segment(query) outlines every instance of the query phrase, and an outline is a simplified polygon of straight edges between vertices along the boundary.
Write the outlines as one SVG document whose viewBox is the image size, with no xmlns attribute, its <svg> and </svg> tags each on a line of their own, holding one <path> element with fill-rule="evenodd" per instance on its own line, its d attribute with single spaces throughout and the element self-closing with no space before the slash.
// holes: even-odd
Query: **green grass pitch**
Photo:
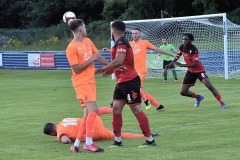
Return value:
<svg viewBox="0 0 240 160">
<path fill-rule="evenodd" d="M 175 84 L 171 78 L 167 84 L 162 83 L 163 79 L 158 78 L 146 79 L 145 84 L 145 91 L 149 92 L 167 108 L 164 112 L 155 112 L 154 108 L 145 112 L 148 116 L 152 132 L 160 134 L 160 136 L 156 137 L 157 147 L 137 148 L 145 141 L 142 139 L 123 139 L 123 147 L 115 149 L 108 149 L 113 140 L 101 141 L 97 142 L 98 145 L 105 149 L 105 153 L 91 153 L 81 150 L 82 152 L 78 154 L 74 154 L 69 151 L 71 144 L 62 144 L 54 138 L 43 134 L 43 127 L 46 122 L 52 122 L 57 123 L 64 118 L 71 117 L 82 117 L 82 111 L 76 98 L 71 82 L 71 71 L 49 70 L 45 71 L 39 70 L 6 70 L 2 69 L 0 72 L 0 126 L 1 139 L 0 148 L 0 159 L 23 160 L 43 159 L 60 160 L 70 159 L 93 160 L 138 160 L 142 159 L 155 160 L 228 160 L 238 160 L 240 157 L 239 147 L 240 149 L 240 102 L 240 80 L 225 80 L 221 78 L 210 77 L 211 81 L 221 94 L 229 108 L 225 110 L 220 108 L 220 105 L 207 88 L 199 82 L 190 90 L 204 94 L 205 98 L 198 109 L 194 108 L 195 99 L 183 97 L 178 94 L 182 83 Z M 115 83 L 110 77 L 104 79 L 99 75 L 96 76 L 97 82 L 97 102 L 99 107 L 108 106 L 111 99 Z M 141 133 L 138 125 L 128 106 L 125 106 L 123 114 L 124 123 L 123 128 L 123 132 Z M 101 115 L 106 127 L 111 129 L 111 115 Z"/>
</svg>

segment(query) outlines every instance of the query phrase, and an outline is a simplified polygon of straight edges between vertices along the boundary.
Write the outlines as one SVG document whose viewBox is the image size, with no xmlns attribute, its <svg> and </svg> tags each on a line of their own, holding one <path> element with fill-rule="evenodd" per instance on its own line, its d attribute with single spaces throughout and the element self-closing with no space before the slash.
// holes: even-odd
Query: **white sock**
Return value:
<svg viewBox="0 0 240 160">
<path fill-rule="evenodd" d="M 115 141 L 119 142 L 123 141 L 121 139 L 121 137 L 115 137 Z"/>
<path fill-rule="evenodd" d="M 93 141 L 91 137 L 86 137 L 86 145 L 90 145 L 94 142 Z"/>
<path fill-rule="evenodd" d="M 145 139 L 150 142 L 153 141 L 153 137 L 151 135 L 150 137 L 146 137 Z"/>
<path fill-rule="evenodd" d="M 74 143 L 74 146 L 78 146 L 76 147 L 80 146 L 80 142 L 82 142 L 80 140 L 76 139 Z"/>
</svg>

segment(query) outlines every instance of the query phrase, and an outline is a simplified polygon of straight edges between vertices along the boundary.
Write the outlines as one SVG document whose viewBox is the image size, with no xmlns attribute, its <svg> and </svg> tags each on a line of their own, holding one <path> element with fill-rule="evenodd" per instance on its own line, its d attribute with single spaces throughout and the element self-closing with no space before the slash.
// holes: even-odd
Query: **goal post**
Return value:
<svg viewBox="0 0 240 160">
<path fill-rule="evenodd" d="M 219 14 L 215 14 L 194 16 L 171 18 L 138 20 L 124 21 L 126 25 L 126 37 L 130 42 L 131 38 L 131 32 L 132 28 L 137 27 L 141 28 L 142 32 L 142 39 L 146 39 L 157 47 L 161 45 L 161 38 L 167 38 L 169 42 L 174 45 L 177 50 L 182 42 L 182 35 L 185 33 L 192 33 L 196 40 L 192 43 L 198 48 L 200 55 L 200 59 L 203 63 L 207 73 L 214 76 L 223 77 L 226 79 L 233 78 L 240 79 L 240 26 L 229 21 L 226 16 L 226 13 Z M 147 53 L 147 57 L 148 77 L 157 78 L 162 78 L 162 60 L 158 60 L 156 52 L 149 50 Z M 176 70 L 179 76 L 183 76 L 186 72 L 186 68 L 182 67 L 177 67 Z M 173 74 L 169 74 L 168 73 L 169 77 Z"/>
</svg>

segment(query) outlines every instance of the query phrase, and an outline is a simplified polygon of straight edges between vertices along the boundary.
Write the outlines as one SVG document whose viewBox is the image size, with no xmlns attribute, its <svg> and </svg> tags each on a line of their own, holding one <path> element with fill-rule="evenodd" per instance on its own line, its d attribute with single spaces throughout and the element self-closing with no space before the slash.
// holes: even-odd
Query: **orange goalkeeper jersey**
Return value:
<svg viewBox="0 0 240 160">
<path fill-rule="evenodd" d="M 134 66 L 136 70 L 138 73 L 138 74 L 143 72 L 147 72 L 147 67 L 146 63 L 147 55 L 147 50 L 149 49 L 153 49 L 156 47 L 148 41 L 146 40 L 142 40 L 140 39 L 139 41 L 135 42 L 136 41 L 131 41 L 130 44 L 133 50 L 134 58 Z"/>
</svg>

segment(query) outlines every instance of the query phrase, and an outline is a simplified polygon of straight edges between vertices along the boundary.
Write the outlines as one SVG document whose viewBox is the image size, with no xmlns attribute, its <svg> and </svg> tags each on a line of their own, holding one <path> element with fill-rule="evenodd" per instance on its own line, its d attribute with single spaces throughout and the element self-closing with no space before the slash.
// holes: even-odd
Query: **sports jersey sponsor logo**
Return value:
<svg viewBox="0 0 240 160">
<path fill-rule="evenodd" d="M 133 49 L 133 54 L 139 54 L 141 50 L 139 49 Z"/>
<path fill-rule="evenodd" d="M 117 51 L 117 52 L 122 53 L 126 53 L 126 49 L 122 48 L 118 48 Z"/>
<path fill-rule="evenodd" d="M 85 61 L 89 60 L 92 56 L 92 52 L 90 51 L 86 52 L 84 54 L 84 59 Z"/>
</svg>

